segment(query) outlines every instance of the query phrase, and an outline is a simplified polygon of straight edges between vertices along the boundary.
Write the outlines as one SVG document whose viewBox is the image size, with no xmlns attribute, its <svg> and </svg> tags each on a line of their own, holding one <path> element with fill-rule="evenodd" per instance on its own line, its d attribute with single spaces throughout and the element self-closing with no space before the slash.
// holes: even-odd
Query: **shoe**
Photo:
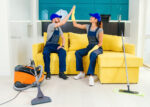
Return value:
<svg viewBox="0 0 150 107">
<path fill-rule="evenodd" d="M 62 71 L 60 74 L 59 72 L 59 77 L 65 80 L 68 78 Z"/>
<path fill-rule="evenodd" d="M 51 76 L 50 72 L 49 74 L 48 72 L 46 75 L 46 80 L 50 80 Z"/>
<path fill-rule="evenodd" d="M 85 73 L 84 72 L 80 72 L 78 75 L 74 76 L 74 79 L 79 80 L 77 79 L 81 79 L 85 77 Z"/>
<path fill-rule="evenodd" d="M 89 78 L 89 84 L 90 86 L 94 86 L 94 79 L 91 75 Z"/>
</svg>

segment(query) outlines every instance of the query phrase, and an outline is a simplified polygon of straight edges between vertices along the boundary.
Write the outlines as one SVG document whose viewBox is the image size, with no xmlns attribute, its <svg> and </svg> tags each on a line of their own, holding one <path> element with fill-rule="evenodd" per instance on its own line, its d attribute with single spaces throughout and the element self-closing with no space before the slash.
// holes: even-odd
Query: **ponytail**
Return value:
<svg viewBox="0 0 150 107">
<path fill-rule="evenodd" d="M 97 24 L 97 25 L 99 28 L 103 28 L 103 24 L 102 21 L 98 21 Z"/>
</svg>

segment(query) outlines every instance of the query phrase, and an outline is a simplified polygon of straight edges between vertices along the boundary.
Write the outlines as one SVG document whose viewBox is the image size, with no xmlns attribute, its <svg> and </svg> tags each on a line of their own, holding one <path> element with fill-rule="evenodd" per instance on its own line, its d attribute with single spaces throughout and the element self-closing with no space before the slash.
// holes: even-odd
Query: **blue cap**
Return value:
<svg viewBox="0 0 150 107">
<path fill-rule="evenodd" d="M 51 14 L 50 19 L 53 20 L 55 18 L 61 18 L 63 17 L 59 15 L 54 13 L 55 14 Z"/>
<path fill-rule="evenodd" d="M 89 15 L 96 18 L 100 23 L 101 20 L 101 16 L 97 13 L 93 13 L 95 14 L 90 13 Z"/>
</svg>

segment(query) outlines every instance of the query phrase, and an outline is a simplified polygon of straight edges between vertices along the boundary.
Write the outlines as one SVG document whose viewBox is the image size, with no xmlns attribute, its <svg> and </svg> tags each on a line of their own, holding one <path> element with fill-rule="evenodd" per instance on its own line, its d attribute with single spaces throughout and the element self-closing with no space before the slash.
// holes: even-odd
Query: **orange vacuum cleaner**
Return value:
<svg viewBox="0 0 150 107">
<path fill-rule="evenodd" d="M 51 98 L 50 97 L 44 96 L 44 95 L 41 90 L 40 87 L 40 85 L 44 79 L 44 75 L 42 71 L 43 71 L 42 66 L 35 67 L 35 64 L 33 60 L 32 59 L 31 64 L 30 66 L 17 65 L 15 68 L 14 79 L 14 89 L 18 91 L 22 91 L 32 87 L 37 87 L 38 91 L 37 97 L 32 100 L 31 103 L 33 105 L 45 103 L 51 102 Z"/>
<path fill-rule="evenodd" d="M 37 85 L 36 81 L 36 77 L 34 69 L 32 66 L 28 66 L 18 65 L 15 67 L 14 78 L 14 88 L 16 91 L 20 91 L 25 90 L 32 87 L 36 87 Z M 39 83 L 42 83 L 44 79 L 44 74 L 43 74 L 40 66 L 39 66 L 35 68 L 36 70 Z"/>
</svg>

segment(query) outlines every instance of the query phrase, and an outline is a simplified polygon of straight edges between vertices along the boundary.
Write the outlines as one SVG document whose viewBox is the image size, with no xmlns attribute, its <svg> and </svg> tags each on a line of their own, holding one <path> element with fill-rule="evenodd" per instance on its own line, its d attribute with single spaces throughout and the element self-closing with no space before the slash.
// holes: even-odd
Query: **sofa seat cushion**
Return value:
<svg viewBox="0 0 150 107">
<path fill-rule="evenodd" d="M 76 74 L 80 73 L 76 71 L 76 64 L 75 51 L 71 51 L 67 52 L 67 59 L 69 66 L 68 65 L 68 70 L 67 74 Z"/>
<path fill-rule="evenodd" d="M 99 67 L 125 67 L 125 63 L 124 56 L 123 52 L 116 52 L 108 51 L 104 51 L 103 54 L 98 56 L 98 61 Z M 143 61 L 142 58 L 140 58 L 128 53 L 126 53 L 127 63 L 127 67 L 139 67 L 143 65 Z"/>
<path fill-rule="evenodd" d="M 76 61 L 75 52 L 77 51 L 69 51 L 68 53 L 67 51 L 67 56 L 68 68 L 68 72 L 66 73 L 71 74 L 77 74 L 78 72 L 76 70 Z M 83 68 L 85 73 L 87 73 L 90 61 L 89 56 L 92 51 L 98 48 L 97 44 L 92 50 L 90 50 L 88 54 L 82 58 L 83 64 Z M 98 64 L 96 59 L 95 75 L 96 74 L 98 74 Z"/>
<path fill-rule="evenodd" d="M 50 58 L 51 61 L 50 66 L 50 70 L 51 74 L 58 74 L 59 72 L 59 59 L 58 54 L 54 53 L 51 53 Z M 37 54 L 37 59 L 38 65 L 42 65 L 44 69 L 44 63 L 43 56 L 42 52 Z M 66 64 L 66 68 L 67 70 L 67 66 Z M 65 71 L 65 73 L 66 73 L 66 72 Z"/>
</svg>

